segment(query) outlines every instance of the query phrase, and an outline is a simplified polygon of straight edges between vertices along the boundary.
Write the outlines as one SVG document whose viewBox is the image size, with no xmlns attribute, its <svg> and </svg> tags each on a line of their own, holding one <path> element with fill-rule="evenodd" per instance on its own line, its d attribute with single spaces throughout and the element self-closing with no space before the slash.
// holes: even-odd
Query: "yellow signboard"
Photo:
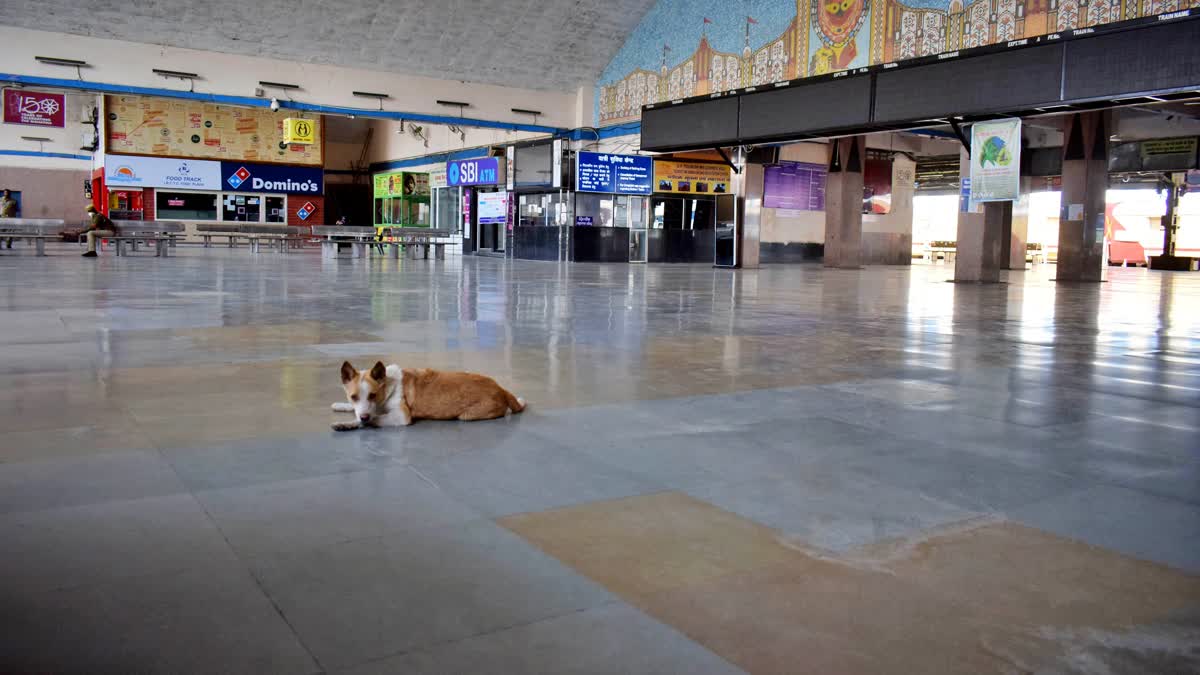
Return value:
<svg viewBox="0 0 1200 675">
<path fill-rule="evenodd" d="M 284 143 L 291 145 L 313 145 L 316 141 L 316 124 L 313 120 L 296 118 L 286 118 L 283 120 L 284 134 Z"/>
<path fill-rule="evenodd" d="M 722 164 L 667 161 L 655 160 L 654 165 L 654 191 L 662 193 L 697 194 L 728 194 L 732 191 L 730 167 Z"/>
</svg>

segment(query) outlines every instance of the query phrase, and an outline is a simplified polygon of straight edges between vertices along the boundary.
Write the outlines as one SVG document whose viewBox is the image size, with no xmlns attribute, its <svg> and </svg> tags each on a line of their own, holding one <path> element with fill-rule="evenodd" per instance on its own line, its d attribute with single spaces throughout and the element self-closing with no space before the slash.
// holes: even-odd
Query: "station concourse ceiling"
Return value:
<svg viewBox="0 0 1200 675">
<path fill-rule="evenodd" d="M 547 91 L 569 91 L 592 84 L 656 0 L 209 0 L 200 3 L 181 0 L 92 0 L 81 5 L 78 0 L 46 0 L 27 2 L 3 1 L 5 23 L 22 28 L 318 64 L 326 64 Z"/>
</svg>

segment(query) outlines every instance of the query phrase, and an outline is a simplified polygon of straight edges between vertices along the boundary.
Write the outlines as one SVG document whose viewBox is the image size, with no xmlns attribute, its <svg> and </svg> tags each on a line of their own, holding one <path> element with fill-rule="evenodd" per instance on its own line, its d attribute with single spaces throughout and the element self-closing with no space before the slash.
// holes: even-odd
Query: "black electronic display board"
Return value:
<svg viewBox="0 0 1200 675">
<path fill-rule="evenodd" d="M 660 107 L 646 108 L 642 112 L 641 146 L 643 150 L 656 151 L 705 148 L 736 144 L 738 139 L 738 122 L 739 98 L 730 96 L 677 105 L 664 104 Z"/>
<path fill-rule="evenodd" d="M 802 136 L 806 134 L 866 126 L 870 121 L 871 75 L 859 75 L 806 84 L 794 84 L 784 87 L 761 87 L 764 91 L 743 95 L 739 126 L 742 142 Z"/>
</svg>

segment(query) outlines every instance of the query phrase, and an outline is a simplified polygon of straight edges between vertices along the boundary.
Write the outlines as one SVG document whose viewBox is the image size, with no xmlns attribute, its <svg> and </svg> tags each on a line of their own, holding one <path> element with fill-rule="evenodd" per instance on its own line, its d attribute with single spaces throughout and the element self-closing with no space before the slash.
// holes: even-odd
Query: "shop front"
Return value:
<svg viewBox="0 0 1200 675">
<path fill-rule="evenodd" d="M 505 189 L 506 175 L 506 162 L 500 157 L 484 157 L 449 161 L 446 167 L 446 191 L 436 197 L 439 207 L 438 219 L 440 223 L 449 223 L 453 209 L 457 205 L 462 218 L 462 231 L 463 253 L 503 256 L 506 248 L 506 234 L 510 220 L 508 194 Z"/>
<path fill-rule="evenodd" d="M 114 218 L 160 220 L 187 221 L 192 230 L 206 223 L 246 223 L 302 226 L 319 224 L 323 200 L 323 171 L 312 167 L 135 156 L 107 154 L 103 185 L 108 194 L 106 205 Z"/>
<path fill-rule="evenodd" d="M 414 227 L 427 228 L 431 226 L 432 218 L 430 178 L 428 173 L 394 171 L 373 175 L 374 203 L 374 225 L 380 232 L 387 227 Z"/>
<path fill-rule="evenodd" d="M 731 245 L 736 217 L 736 199 L 730 166 L 719 163 L 656 160 L 654 164 L 654 193 L 650 199 L 650 222 L 646 254 L 648 262 L 694 262 L 715 263 L 718 251 L 718 238 L 723 245 Z"/>
</svg>

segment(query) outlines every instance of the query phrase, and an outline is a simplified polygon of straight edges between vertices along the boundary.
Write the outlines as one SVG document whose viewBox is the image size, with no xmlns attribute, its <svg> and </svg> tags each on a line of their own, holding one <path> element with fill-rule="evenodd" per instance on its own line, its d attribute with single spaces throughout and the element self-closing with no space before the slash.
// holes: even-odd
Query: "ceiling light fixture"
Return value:
<svg viewBox="0 0 1200 675">
<path fill-rule="evenodd" d="M 297 90 L 301 89 L 300 85 L 267 81 L 259 81 L 259 85 L 263 87 L 288 90 Z"/>
<path fill-rule="evenodd" d="M 535 116 L 539 116 L 543 114 L 541 111 L 527 109 L 515 108 L 511 108 L 512 112 L 520 114 L 526 114 Z"/>
<path fill-rule="evenodd" d="M 391 98 L 390 94 L 381 93 L 358 91 L 352 91 L 352 95 L 358 97 L 376 99 L 378 103 L 379 110 L 383 111 L 383 101 Z"/>
<path fill-rule="evenodd" d="M 91 66 L 85 61 L 74 59 L 70 59 L 55 57 L 35 56 L 35 60 L 46 65 L 51 65 L 73 67 L 79 68 Z"/>
<path fill-rule="evenodd" d="M 53 139 L 46 137 L 21 136 L 22 141 L 35 142 L 39 144 L 39 152 L 44 151 L 44 144 L 48 142 L 53 142 Z"/>
<path fill-rule="evenodd" d="M 454 101 L 444 100 L 437 100 L 436 103 L 443 106 L 464 108 L 471 107 L 470 103 Z"/>
<path fill-rule="evenodd" d="M 189 81 L 189 91 L 194 93 L 195 80 L 199 78 L 199 74 L 182 71 L 178 71 L 156 68 L 151 71 L 158 76 L 170 79 L 179 79 Z"/>
</svg>

